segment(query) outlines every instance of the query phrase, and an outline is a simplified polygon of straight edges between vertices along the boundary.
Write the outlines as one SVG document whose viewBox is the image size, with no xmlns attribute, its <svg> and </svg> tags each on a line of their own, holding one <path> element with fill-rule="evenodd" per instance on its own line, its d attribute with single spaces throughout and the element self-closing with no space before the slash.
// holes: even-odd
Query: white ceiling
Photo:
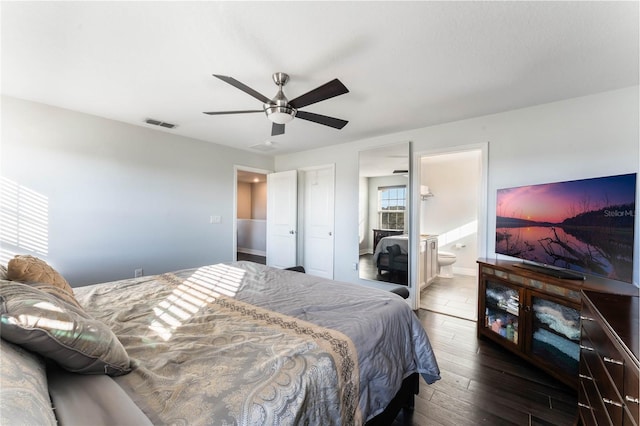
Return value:
<svg viewBox="0 0 640 426">
<path fill-rule="evenodd" d="M 288 153 L 534 105 L 638 84 L 639 44 L 639 2 L 625 2 L 259 2 L 1 2 L 1 89 L 3 94 L 148 127 L 142 120 L 152 118 L 177 124 L 176 129 L 162 131 L 243 149 L 270 140 L 275 148 L 267 154 Z M 350 93 L 303 108 L 305 110 L 350 121 L 342 131 L 298 119 L 287 125 L 285 135 L 270 137 L 270 121 L 262 114 L 207 116 L 202 111 L 261 109 L 260 101 L 213 77 L 212 73 L 231 76 L 271 98 L 277 91 L 270 75 L 279 70 L 292 76 L 284 91 L 290 100 L 336 77 L 349 88 Z"/>
<path fill-rule="evenodd" d="M 409 161 L 409 143 L 396 143 L 387 145 L 381 147 L 363 150 L 359 152 L 359 177 L 366 177 L 389 176 L 394 174 L 393 172 L 397 170 L 409 170 L 410 166 Z"/>
</svg>

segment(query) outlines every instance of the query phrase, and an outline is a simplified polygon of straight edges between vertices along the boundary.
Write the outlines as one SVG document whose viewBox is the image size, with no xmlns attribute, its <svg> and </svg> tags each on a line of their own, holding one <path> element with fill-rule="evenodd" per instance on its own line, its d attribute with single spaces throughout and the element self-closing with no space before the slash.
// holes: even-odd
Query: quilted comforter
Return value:
<svg viewBox="0 0 640 426">
<path fill-rule="evenodd" d="M 397 392 L 403 379 L 418 371 L 429 384 L 439 379 L 439 370 L 426 333 L 404 300 L 389 292 L 272 268 L 248 262 L 208 266 L 159 275 L 112 282 L 74 289 L 77 298 L 89 313 L 109 325 L 123 344 L 132 360 L 133 372 L 114 378 L 154 424 L 306 424 L 339 425 L 361 424 L 382 411 Z"/>
</svg>

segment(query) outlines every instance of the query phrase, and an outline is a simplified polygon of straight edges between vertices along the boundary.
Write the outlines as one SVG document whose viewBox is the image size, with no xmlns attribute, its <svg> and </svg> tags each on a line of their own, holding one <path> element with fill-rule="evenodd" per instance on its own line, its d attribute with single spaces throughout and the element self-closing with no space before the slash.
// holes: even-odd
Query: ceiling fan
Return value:
<svg viewBox="0 0 640 426">
<path fill-rule="evenodd" d="M 341 119 L 299 110 L 300 108 L 350 92 L 338 79 L 332 80 L 290 101 L 286 97 L 283 92 L 283 87 L 289 80 L 289 74 L 278 72 L 272 75 L 273 80 L 278 87 L 278 91 L 274 98 L 270 99 L 235 79 L 228 76 L 213 74 L 213 76 L 241 90 L 257 99 L 263 103 L 263 109 L 255 110 L 226 111 L 216 112 L 203 112 L 209 115 L 241 114 L 246 113 L 264 112 L 272 123 L 272 136 L 280 135 L 285 133 L 285 124 L 291 121 L 294 117 L 339 129 L 343 128 L 348 122 Z"/>
</svg>

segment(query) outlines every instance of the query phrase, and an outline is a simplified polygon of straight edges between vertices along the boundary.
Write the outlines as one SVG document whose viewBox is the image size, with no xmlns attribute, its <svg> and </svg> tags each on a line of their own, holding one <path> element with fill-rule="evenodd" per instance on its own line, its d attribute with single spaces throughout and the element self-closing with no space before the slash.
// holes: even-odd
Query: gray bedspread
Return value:
<svg viewBox="0 0 640 426">
<path fill-rule="evenodd" d="M 160 275 L 101 284 L 74 289 L 78 299 L 90 314 L 110 325 L 133 359 L 133 372 L 115 379 L 152 421 L 158 424 L 360 424 L 381 412 L 397 392 L 403 379 L 417 371 L 430 383 L 439 379 L 439 370 L 427 336 L 419 321 L 403 299 L 389 292 L 324 279 L 296 272 L 280 270 L 249 262 L 209 266 Z"/>
</svg>

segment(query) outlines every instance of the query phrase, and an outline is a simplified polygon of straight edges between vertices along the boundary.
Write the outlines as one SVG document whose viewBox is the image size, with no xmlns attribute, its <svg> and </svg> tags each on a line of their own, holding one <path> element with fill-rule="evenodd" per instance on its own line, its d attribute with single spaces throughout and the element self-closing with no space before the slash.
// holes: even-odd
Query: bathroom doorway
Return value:
<svg viewBox="0 0 640 426">
<path fill-rule="evenodd" d="M 420 190 L 429 196 L 421 196 L 419 212 L 420 235 L 437 236 L 438 256 L 438 264 L 435 278 L 425 285 L 420 292 L 420 308 L 473 321 L 477 320 L 477 259 L 484 254 L 486 213 L 486 145 L 435 153 L 425 153 L 420 156 Z"/>
</svg>

